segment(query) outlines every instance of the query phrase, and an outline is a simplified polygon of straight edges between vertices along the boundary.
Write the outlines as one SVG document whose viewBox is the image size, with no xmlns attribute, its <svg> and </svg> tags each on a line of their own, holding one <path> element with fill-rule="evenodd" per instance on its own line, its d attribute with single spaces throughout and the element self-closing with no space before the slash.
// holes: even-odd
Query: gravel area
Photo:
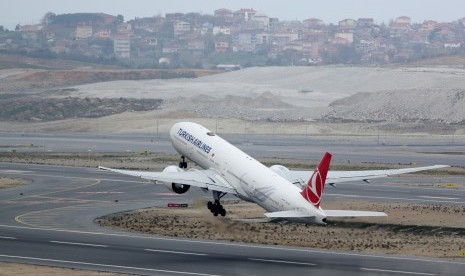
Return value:
<svg viewBox="0 0 465 276">
<path fill-rule="evenodd" d="M 333 220 L 327 226 L 307 225 L 292 223 L 267 223 L 243 222 L 242 218 L 263 218 L 264 210 L 254 204 L 242 202 L 227 202 L 223 205 L 229 214 L 224 218 L 212 216 L 201 199 L 197 199 L 193 207 L 185 208 L 152 208 L 114 214 L 96 219 L 96 223 L 100 225 L 126 231 L 147 233 L 159 235 L 200 239 L 220 240 L 277 245 L 294 246 L 375 253 L 433 257 L 460 258 L 465 250 L 465 208 L 461 206 L 453 206 L 388 203 L 363 201 L 325 201 L 322 207 L 328 209 L 351 209 L 381 211 L 388 213 L 389 217 L 377 218 Z"/>
<path fill-rule="evenodd" d="M 38 276 L 59 276 L 63 275 L 72 276 L 114 276 L 118 275 L 123 276 L 126 274 L 122 274 L 103 272 L 83 270 L 53 267 L 35 265 L 21 264 L 0 262 L 0 275 L 3 276 L 31 275 Z"/>
</svg>

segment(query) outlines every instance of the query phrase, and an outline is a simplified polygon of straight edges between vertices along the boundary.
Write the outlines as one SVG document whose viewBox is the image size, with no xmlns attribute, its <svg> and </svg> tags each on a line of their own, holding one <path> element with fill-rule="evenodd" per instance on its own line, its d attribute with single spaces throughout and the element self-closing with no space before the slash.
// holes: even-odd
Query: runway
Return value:
<svg viewBox="0 0 465 276">
<path fill-rule="evenodd" d="M 148 275 L 282 275 L 286 273 L 293 275 L 319 274 L 336 275 L 463 275 L 465 261 L 452 261 L 435 259 L 412 258 L 400 256 L 374 255 L 347 252 L 246 244 L 169 238 L 112 231 L 95 225 L 92 220 L 98 216 L 119 211 L 155 206 L 165 206 L 170 202 L 189 203 L 197 197 L 211 196 L 195 189 L 184 195 L 170 195 L 163 186 L 150 184 L 138 179 L 87 168 L 0 163 L 0 174 L 33 179 L 33 184 L 0 191 L 0 260 L 5 261 L 39 264 Z M 349 197 L 388 201 L 457 204 L 465 205 L 465 190 L 401 185 L 410 178 L 397 177 L 374 181 L 370 184 L 350 183 L 327 188 L 327 198 Z M 439 177 L 432 181 L 451 182 L 464 181 L 457 177 Z M 426 176 L 415 181 L 430 181 Z"/>
<path fill-rule="evenodd" d="M 461 136 L 440 137 L 410 136 L 384 136 L 380 138 L 376 136 L 338 136 L 264 135 L 241 135 L 223 134 L 222 137 L 252 156 L 256 158 L 273 157 L 319 161 L 323 152 L 328 151 L 333 154 L 333 162 L 370 162 L 399 164 L 406 164 L 415 163 L 420 166 L 439 164 L 445 164 L 453 166 L 465 166 L 465 138 Z M 18 133 L 0 132 L 0 151 L 70 152 L 138 152 L 149 151 L 162 154 L 176 154 L 166 134 L 154 135 L 118 135 L 70 134 Z"/>
<path fill-rule="evenodd" d="M 230 243 L 187 240 L 127 234 L 118 234 L 45 230 L 30 228 L 15 228 L 0 226 L 1 235 L 7 235 L 0 239 L 1 249 L 0 260 L 73 267 L 77 268 L 149 275 L 282 275 L 286 273 L 290 275 L 323 275 L 463 275 L 464 263 L 442 260 L 432 260 L 417 258 L 369 255 L 345 252 L 278 247 Z"/>
</svg>

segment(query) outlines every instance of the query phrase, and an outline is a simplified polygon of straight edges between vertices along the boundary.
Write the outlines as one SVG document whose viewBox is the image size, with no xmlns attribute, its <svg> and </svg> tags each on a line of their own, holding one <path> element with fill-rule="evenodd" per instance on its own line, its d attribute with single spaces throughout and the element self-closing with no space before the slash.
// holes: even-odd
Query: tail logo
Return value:
<svg viewBox="0 0 465 276">
<path fill-rule="evenodd" d="M 305 188 L 302 193 L 303 197 L 308 201 L 312 203 L 315 207 L 319 207 L 323 188 L 323 183 L 320 172 L 318 169 L 316 169 L 310 179 L 307 186 Z"/>
<path fill-rule="evenodd" d="M 301 194 L 306 200 L 312 204 L 317 208 L 319 208 L 322 195 L 331 159 L 332 155 L 327 151 L 323 156 L 318 166 L 314 171 L 307 184 L 301 192 Z"/>
</svg>

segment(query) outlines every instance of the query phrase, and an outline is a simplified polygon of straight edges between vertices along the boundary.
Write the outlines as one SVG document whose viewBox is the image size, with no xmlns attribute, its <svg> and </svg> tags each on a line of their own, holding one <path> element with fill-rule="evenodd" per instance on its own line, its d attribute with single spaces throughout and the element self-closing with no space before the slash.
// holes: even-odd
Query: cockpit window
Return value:
<svg viewBox="0 0 465 276">
<path fill-rule="evenodd" d="M 213 132 L 207 132 L 207 135 L 212 136 L 214 136 L 217 135 Z"/>
</svg>

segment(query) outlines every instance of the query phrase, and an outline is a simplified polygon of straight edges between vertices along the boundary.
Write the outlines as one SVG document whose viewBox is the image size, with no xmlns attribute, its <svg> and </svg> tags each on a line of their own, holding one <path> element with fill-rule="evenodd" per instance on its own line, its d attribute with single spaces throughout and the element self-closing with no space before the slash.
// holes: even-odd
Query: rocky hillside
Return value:
<svg viewBox="0 0 465 276">
<path fill-rule="evenodd" d="M 144 111 L 157 109 L 162 101 L 155 99 L 139 99 L 117 98 L 108 99 L 94 98 L 78 98 L 74 97 L 56 98 L 47 98 L 31 96 L 3 95 L 0 99 L 0 120 L 5 121 L 17 121 L 21 122 L 36 121 L 50 121 L 74 118 L 90 118 L 101 117 L 121 113 L 127 111 Z"/>
<path fill-rule="evenodd" d="M 275 95 L 269 92 L 265 92 L 257 96 L 248 97 L 232 95 L 227 95 L 224 97 L 214 97 L 207 95 L 200 95 L 191 99 L 184 97 L 180 97 L 165 101 L 163 108 L 164 112 L 173 111 L 185 110 L 200 117 L 211 118 L 235 118 L 249 120 L 267 120 L 278 121 L 282 119 L 286 119 L 293 118 L 294 120 L 298 118 L 296 114 L 297 107 L 282 101 Z M 186 108 L 186 103 L 189 103 L 189 108 Z"/>
<path fill-rule="evenodd" d="M 465 124 L 465 90 L 450 89 L 446 90 L 434 89 L 420 90 L 409 90 L 389 92 L 365 93 L 359 93 L 349 97 L 334 102 L 330 104 L 331 110 L 323 118 L 327 120 L 339 122 L 386 122 L 390 123 L 397 122 L 428 122 L 458 124 Z"/>
</svg>

